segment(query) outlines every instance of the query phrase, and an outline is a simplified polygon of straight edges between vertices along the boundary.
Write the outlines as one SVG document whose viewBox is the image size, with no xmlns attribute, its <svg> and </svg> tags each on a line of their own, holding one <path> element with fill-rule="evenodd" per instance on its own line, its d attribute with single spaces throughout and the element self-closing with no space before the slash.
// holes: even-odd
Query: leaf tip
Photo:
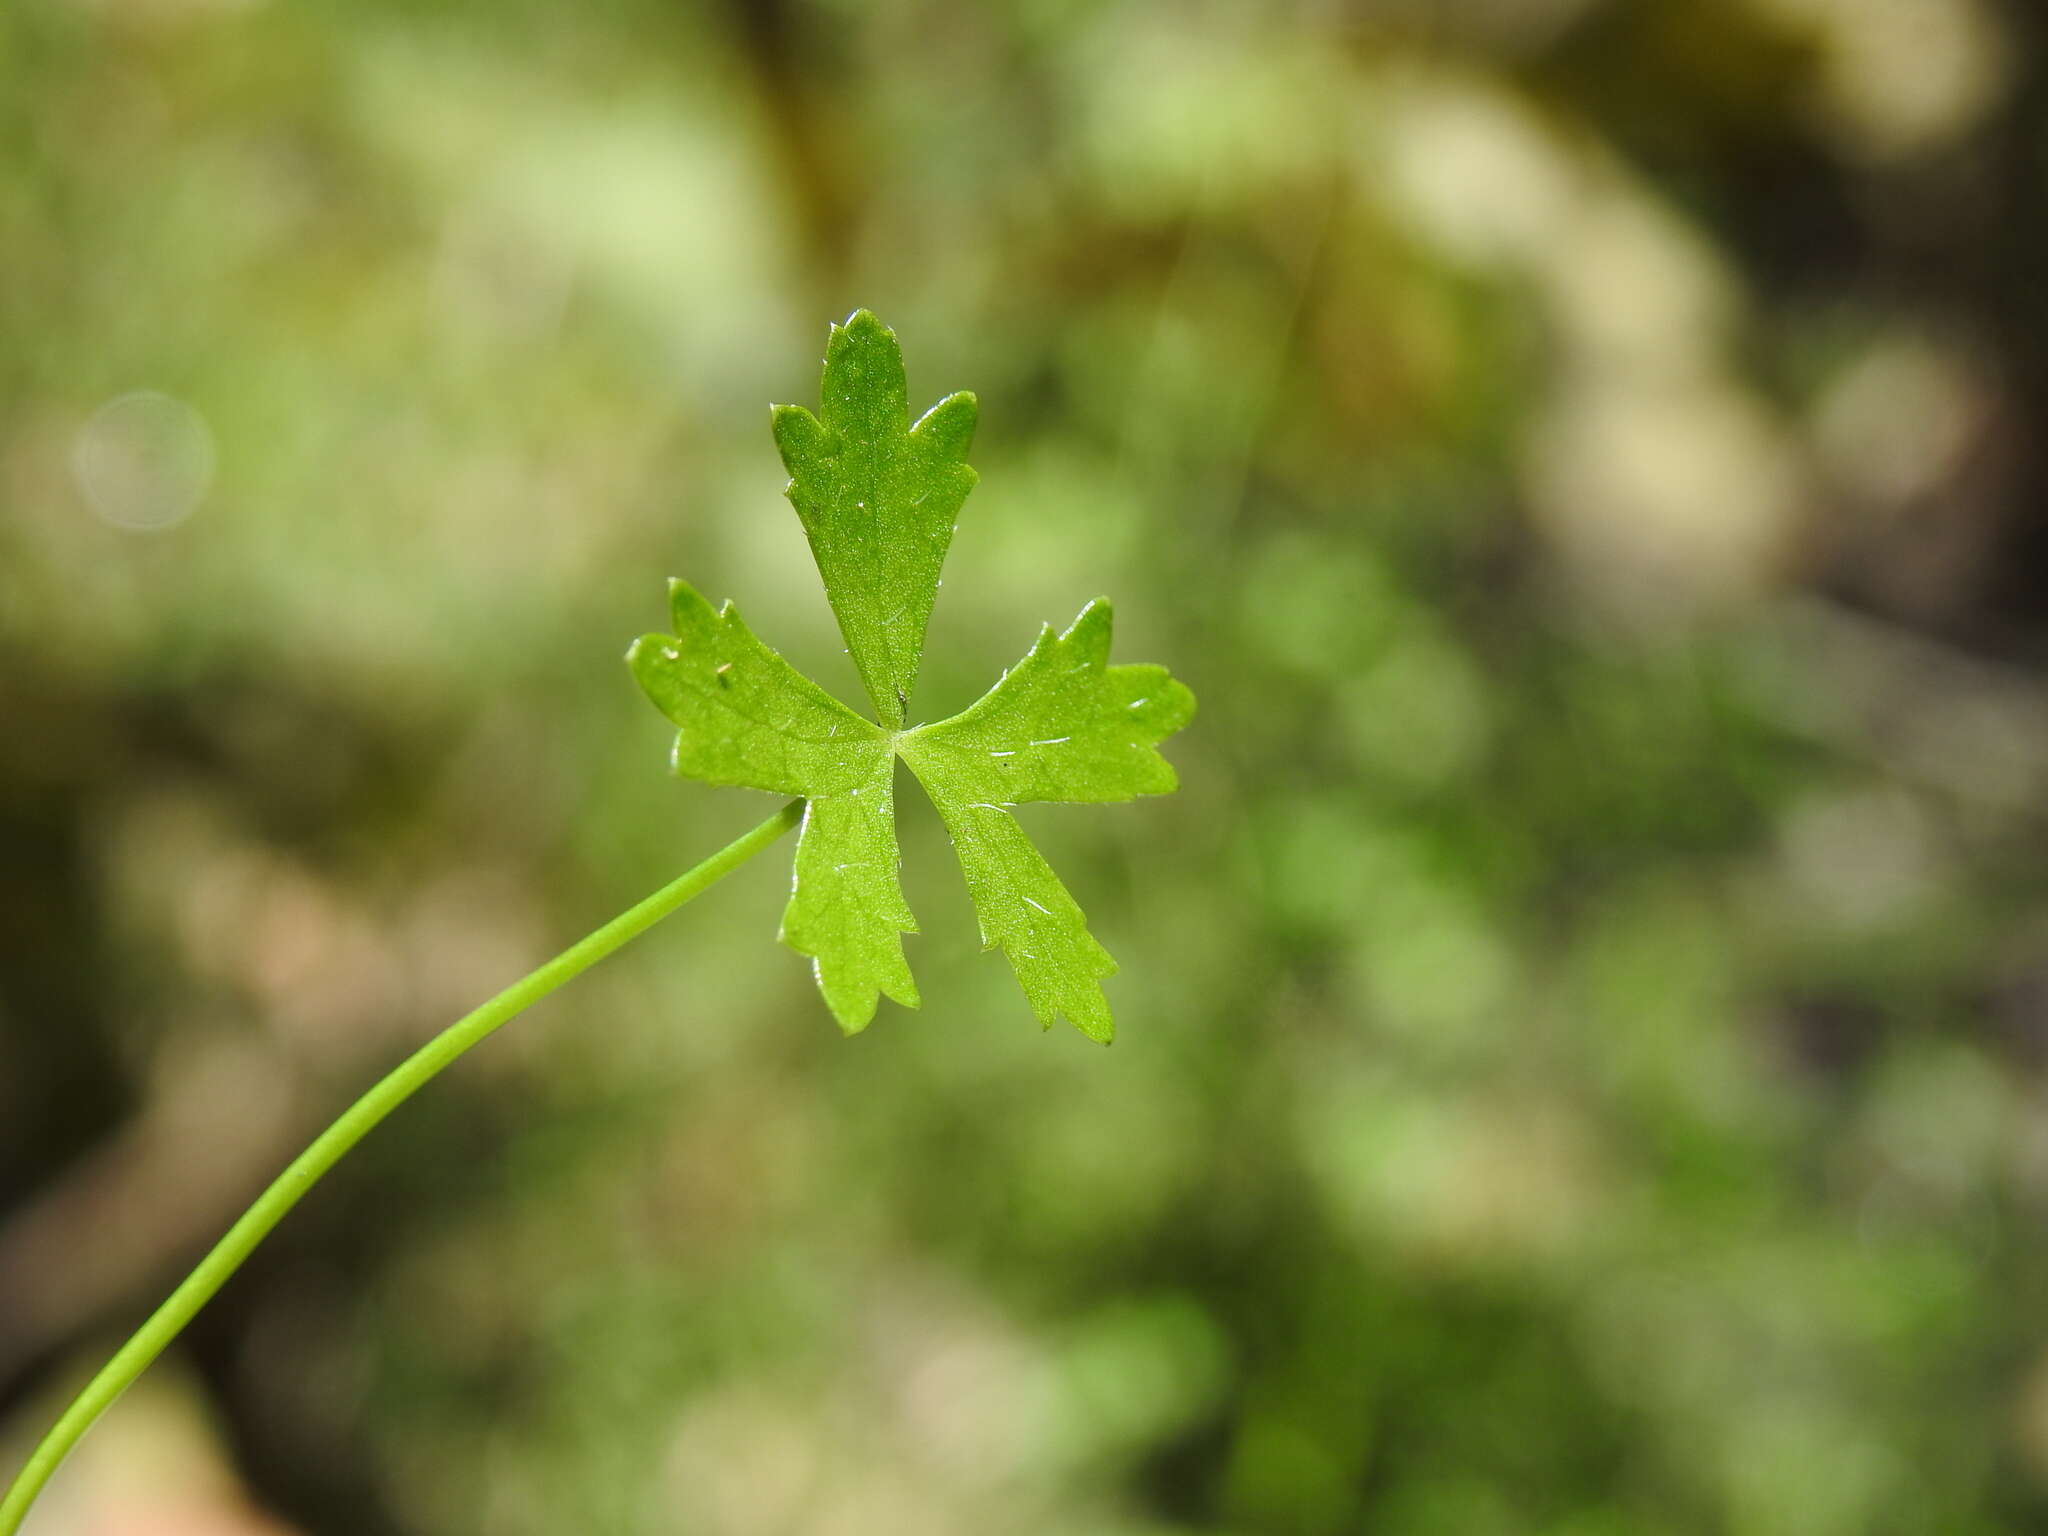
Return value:
<svg viewBox="0 0 2048 1536">
<path fill-rule="evenodd" d="M 676 704 L 674 696 L 676 664 L 682 659 L 679 638 L 668 634 L 649 633 L 635 639 L 625 652 L 625 660 L 631 674 L 649 700 L 667 717 L 674 721 Z"/>
<path fill-rule="evenodd" d="M 1113 609 L 1107 597 L 1097 597 L 1088 603 L 1064 632 L 1058 636 L 1058 644 L 1072 648 L 1072 654 L 1092 671 L 1099 671 L 1106 667 L 1111 646 L 1113 627 Z"/>
<path fill-rule="evenodd" d="M 1111 600 L 1106 596 L 1097 596 L 1087 603 L 1070 626 L 1068 632 L 1069 637 L 1085 629 L 1092 635 L 1098 628 L 1106 636 L 1113 627 L 1114 614 Z"/>
<path fill-rule="evenodd" d="M 681 578 L 671 578 L 668 591 L 671 620 L 678 634 L 690 633 L 713 612 L 710 602 L 689 582 Z"/>
<path fill-rule="evenodd" d="M 843 333 L 860 338 L 884 338 L 893 342 L 895 338 L 893 331 L 881 322 L 873 311 L 863 306 L 855 309 L 842 321 L 832 327 L 833 332 Z"/>
<path fill-rule="evenodd" d="M 878 377 L 896 393 L 901 393 L 904 372 L 901 349 L 896 334 L 868 309 L 855 309 L 843 322 L 831 326 L 825 359 L 828 378 L 841 368 L 849 367 L 859 371 L 879 368 L 883 371 Z"/>
<path fill-rule="evenodd" d="M 1098 988 L 1093 1006 L 1078 1014 L 1069 1011 L 1068 1018 L 1083 1035 L 1096 1043 L 1107 1046 L 1114 1042 L 1115 1032 L 1114 1021 L 1106 1001 Z"/>
<path fill-rule="evenodd" d="M 804 406 L 795 404 L 775 404 L 770 406 L 771 420 L 771 435 L 788 471 L 794 476 L 802 463 L 821 452 L 825 443 L 825 430 L 816 417 Z"/>
<path fill-rule="evenodd" d="M 849 1038 L 865 1031 L 878 1015 L 880 999 L 885 996 L 901 1006 L 916 1009 L 921 1008 L 921 996 L 906 967 L 902 974 L 875 982 L 863 980 L 849 984 L 844 977 L 829 980 L 822 957 L 812 956 L 813 979 L 843 1035 Z"/>
<path fill-rule="evenodd" d="M 934 404 L 910 428 L 910 437 L 926 445 L 927 451 L 938 459 L 956 464 L 970 489 L 979 477 L 964 461 L 978 424 L 978 399 L 971 391 L 957 391 Z"/>
<path fill-rule="evenodd" d="M 822 956 L 813 955 L 810 960 L 813 980 L 843 1035 L 849 1038 L 864 1031 L 873 1020 L 878 1009 L 880 994 L 874 988 L 856 985 L 848 987 L 828 977 Z M 785 934 L 783 942 L 790 942 Z"/>
</svg>

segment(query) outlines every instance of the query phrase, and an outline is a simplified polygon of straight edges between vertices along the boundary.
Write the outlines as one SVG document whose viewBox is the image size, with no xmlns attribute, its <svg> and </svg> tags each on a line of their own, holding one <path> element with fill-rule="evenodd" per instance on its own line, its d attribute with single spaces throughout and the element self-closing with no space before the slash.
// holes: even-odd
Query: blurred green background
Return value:
<svg viewBox="0 0 2048 1536">
<path fill-rule="evenodd" d="M 1119 960 L 1116 1047 L 1037 1031 L 1001 960 L 983 955 L 936 817 L 906 788 L 903 838 L 924 1003 L 845 1043 L 775 930 L 786 847 L 507 1031 L 389 1124 L 310 1201 L 63 1474 L 31 1530 L 97 1536 L 667 1536 L 1294 1536 L 1980 1533 L 2048 1530 L 2048 37 L 2026 0 L 1326 0 L 1306 4 L 402 3 L 398 0 L 14 0 L 0 11 L 0 1446 L 11 1467 L 50 1412 L 298 1144 L 411 1044 L 767 813 L 771 799 L 669 779 L 668 733 L 620 662 L 683 573 L 846 698 L 860 697 L 789 507 L 765 407 L 813 400 L 827 322 L 869 304 L 902 336 L 915 406 L 972 387 L 984 420 L 915 715 L 948 714 L 1096 593 L 1117 599 L 1120 659 L 1168 661 L 1202 699 L 1171 800 L 1024 815 Z"/>
</svg>

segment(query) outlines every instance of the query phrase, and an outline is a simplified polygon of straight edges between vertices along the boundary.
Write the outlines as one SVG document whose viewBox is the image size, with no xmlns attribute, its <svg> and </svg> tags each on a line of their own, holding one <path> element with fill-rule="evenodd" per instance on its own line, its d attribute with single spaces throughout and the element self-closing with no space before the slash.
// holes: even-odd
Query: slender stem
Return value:
<svg viewBox="0 0 2048 1536">
<path fill-rule="evenodd" d="M 804 802 L 791 803 L 746 834 L 508 988 L 431 1040 L 363 1095 L 283 1171 L 171 1295 L 80 1393 L 37 1447 L 0 1504 L 0 1536 L 14 1536 L 48 1479 L 92 1424 L 160 1354 L 309 1189 L 382 1120 L 450 1064 L 519 1013 L 633 939 L 799 825 Z"/>
</svg>

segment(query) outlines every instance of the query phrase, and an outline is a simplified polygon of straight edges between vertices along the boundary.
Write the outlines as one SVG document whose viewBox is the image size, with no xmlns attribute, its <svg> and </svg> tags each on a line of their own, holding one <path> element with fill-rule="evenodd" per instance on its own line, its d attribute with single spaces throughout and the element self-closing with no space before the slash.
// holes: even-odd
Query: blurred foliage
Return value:
<svg viewBox="0 0 2048 1536">
<path fill-rule="evenodd" d="M 21 0 L 0 10 L 0 1386 L 20 1435 L 313 1128 L 405 1047 L 764 814 L 764 798 L 678 785 L 619 655 L 684 571 L 847 698 L 859 697 L 781 487 L 765 405 L 810 398 L 826 322 L 868 303 L 903 335 L 918 399 L 972 387 L 985 415 L 920 703 L 931 718 L 969 703 L 1049 620 L 1115 592 L 1121 658 L 1168 660 L 1204 702 L 1172 800 L 1026 821 L 1122 963 L 1115 1049 L 1034 1029 L 905 785 L 904 851 L 925 1003 L 843 1043 L 773 929 L 783 878 L 765 862 L 512 1030 L 378 1134 L 210 1312 L 177 1361 L 258 1501 L 307 1533 L 1086 1533 L 1090 1536 L 2006 1532 L 2048 1523 L 2048 692 L 2042 669 L 2048 94 L 2040 18 L 2014 0 L 1329 0 L 1291 5 L 408 4 L 398 0 Z"/>
</svg>

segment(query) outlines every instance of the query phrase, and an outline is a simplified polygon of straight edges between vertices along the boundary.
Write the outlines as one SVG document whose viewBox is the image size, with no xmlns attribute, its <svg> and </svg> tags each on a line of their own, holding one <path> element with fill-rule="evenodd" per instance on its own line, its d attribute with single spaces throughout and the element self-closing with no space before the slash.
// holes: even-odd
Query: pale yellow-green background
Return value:
<svg viewBox="0 0 2048 1536">
<path fill-rule="evenodd" d="M 984 421 L 915 716 L 950 713 L 1093 595 L 1115 597 L 1122 659 L 1168 661 L 1202 700 L 1172 800 L 1026 814 L 1118 959 L 1116 1047 L 1036 1030 L 1000 959 L 984 955 L 936 819 L 906 786 L 903 835 L 924 1006 L 844 1043 L 774 928 L 788 873 L 781 849 L 468 1060 L 340 1170 L 60 1479 L 32 1531 L 52 1536 L 774 1536 L 1770 1536 L 2022 1532 L 2048 1526 L 2048 714 L 2041 587 L 2048 95 L 2037 17 L 2021 0 L 1397 0 L 1289 5 L 13 0 L 0 11 L 0 1416 L 10 1465 L 38 1423 L 296 1144 L 424 1035 L 768 812 L 768 798 L 669 780 L 666 732 L 620 662 L 683 574 L 830 686 L 859 697 L 781 486 L 766 406 L 813 399 L 826 323 L 865 303 L 900 332 L 917 405 L 972 387 Z"/>
</svg>

